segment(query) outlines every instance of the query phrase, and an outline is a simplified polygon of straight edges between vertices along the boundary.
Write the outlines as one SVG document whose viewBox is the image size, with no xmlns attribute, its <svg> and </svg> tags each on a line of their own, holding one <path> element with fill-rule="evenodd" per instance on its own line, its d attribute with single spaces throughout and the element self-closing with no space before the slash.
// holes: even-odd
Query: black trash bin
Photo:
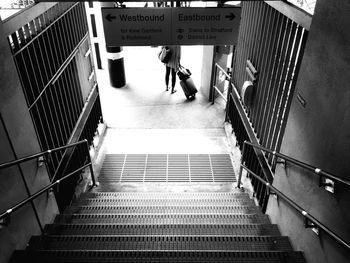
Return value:
<svg viewBox="0 0 350 263">
<path fill-rule="evenodd" d="M 110 82 L 111 86 L 118 88 L 122 88 L 126 85 L 125 76 L 124 64 L 124 60 L 122 52 L 122 47 L 112 46 L 107 46 L 106 49 L 107 49 L 108 65 Z"/>
</svg>

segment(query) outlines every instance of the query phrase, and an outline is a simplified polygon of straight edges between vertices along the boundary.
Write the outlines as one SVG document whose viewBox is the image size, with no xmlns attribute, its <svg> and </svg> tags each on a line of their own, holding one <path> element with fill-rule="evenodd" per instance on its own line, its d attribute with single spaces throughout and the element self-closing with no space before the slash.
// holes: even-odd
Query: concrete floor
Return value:
<svg viewBox="0 0 350 263">
<path fill-rule="evenodd" d="M 184 46 L 182 50 L 184 59 L 182 63 L 191 69 L 194 82 L 199 90 L 195 100 L 187 101 L 177 79 L 176 90 L 175 95 L 165 91 L 164 76 L 165 67 L 158 60 L 156 56 L 158 48 L 146 47 L 124 47 L 123 53 L 127 85 L 121 89 L 110 86 L 107 67 L 97 71 L 97 78 L 99 86 L 102 108 L 105 124 L 105 129 L 96 143 L 97 147 L 94 153 L 94 170 L 97 178 L 102 165 L 105 154 L 115 153 L 227 153 L 231 155 L 234 169 L 237 175 L 240 159 L 240 152 L 235 146 L 235 140 L 232 136 L 228 124 L 224 122 L 225 114 L 225 103 L 220 99 L 214 104 L 210 103 L 200 89 L 200 73 L 202 50 L 201 46 Z M 231 191 L 236 187 L 231 184 L 200 184 L 196 186 L 153 184 L 146 185 L 132 184 L 116 185 L 110 189 L 117 191 L 156 191 L 160 190 L 175 191 L 188 191 L 201 189 L 205 191 Z"/>
</svg>

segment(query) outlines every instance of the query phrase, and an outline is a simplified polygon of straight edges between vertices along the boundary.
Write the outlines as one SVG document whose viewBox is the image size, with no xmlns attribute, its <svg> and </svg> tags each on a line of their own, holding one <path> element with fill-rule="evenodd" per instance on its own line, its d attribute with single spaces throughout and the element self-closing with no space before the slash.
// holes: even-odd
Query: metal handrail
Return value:
<svg viewBox="0 0 350 263">
<path fill-rule="evenodd" d="M 20 163 L 34 159 L 35 159 L 42 156 L 50 155 L 51 153 L 75 146 L 83 143 L 87 143 L 87 140 L 83 140 L 75 143 L 68 144 L 64 146 L 58 147 L 53 149 L 38 153 L 34 154 L 21 158 L 11 161 L 0 164 L 0 169 L 3 169 Z"/>
<path fill-rule="evenodd" d="M 45 192 L 51 189 L 55 186 L 57 185 L 57 187 L 58 187 L 60 183 L 76 173 L 86 168 L 92 164 L 88 163 L 65 176 L 51 184 L 45 187 L 33 194 L 29 197 L 19 202 L 15 205 L 5 211 L 0 213 L 0 220 L 2 220 L 7 218 L 11 215 L 10 214 L 22 207 L 29 202 L 30 202 Z"/>
<path fill-rule="evenodd" d="M 280 158 L 313 172 L 321 177 L 320 181 L 322 177 L 325 177 L 346 185 L 350 186 L 350 181 L 345 180 L 338 177 L 332 174 L 314 166 L 308 164 L 295 159 L 285 155 L 259 145 L 251 143 L 252 142 L 246 141 L 245 140 L 244 144 L 247 144 L 253 147 L 264 151 L 273 154 L 273 162 L 271 163 L 275 164 L 277 160 L 277 158 Z"/>
<path fill-rule="evenodd" d="M 216 90 L 217 91 L 219 95 L 223 98 L 225 102 L 227 102 L 227 98 L 225 96 L 217 87 L 214 82 L 213 86 L 212 95 L 212 102 L 214 105 L 215 97 L 214 99 Z M 215 79 L 216 81 L 217 69 L 217 68 L 221 71 L 223 72 L 226 77 L 226 79 L 231 80 L 231 76 L 217 63 L 215 63 L 215 67 L 214 72 Z M 230 82 L 231 84 L 231 81 Z"/>
<path fill-rule="evenodd" d="M 301 214 L 305 219 L 305 227 L 308 228 L 317 228 L 322 230 L 339 243 L 348 249 L 350 249 L 350 244 L 348 243 L 323 224 L 292 200 L 269 183 L 256 174 L 252 171 L 246 166 L 242 164 L 240 166 L 244 169 L 251 175 L 252 175 L 266 186 L 269 192 L 269 194 L 278 196 L 284 200 Z"/>
<path fill-rule="evenodd" d="M 88 167 L 90 167 L 91 178 L 92 182 L 92 186 L 97 186 L 95 179 L 92 164 L 91 158 L 89 152 L 89 147 L 88 142 L 85 138 L 84 140 L 73 143 L 60 147 L 35 154 L 22 158 L 12 161 L 0 164 L 0 169 L 3 169 L 27 161 L 43 156 L 48 155 L 54 152 L 62 150 L 79 145 L 85 143 L 87 147 L 88 163 L 59 179 L 31 195 L 27 198 L 19 202 L 7 210 L 0 213 L 0 221 L 6 221 L 1 223 L 5 225 L 9 218 L 10 214 L 22 207 L 29 202 L 31 202 L 37 197 L 56 186 L 56 184 L 58 189 L 60 183 L 76 173 L 83 170 Z"/>
</svg>

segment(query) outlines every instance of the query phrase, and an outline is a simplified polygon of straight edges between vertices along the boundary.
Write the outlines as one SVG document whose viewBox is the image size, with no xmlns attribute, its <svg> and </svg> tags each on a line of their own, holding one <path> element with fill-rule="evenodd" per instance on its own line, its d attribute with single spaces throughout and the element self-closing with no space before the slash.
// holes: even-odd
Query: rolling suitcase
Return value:
<svg viewBox="0 0 350 263">
<path fill-rule="evenodd" d="M 187 99 L 193 99 L 198 90 L 197 90 L 191 77 L 190 78 L 191 73 L 190 70 L 187 69 L 182 66 L 180 66 L 178 71 L 177 73 L 180 80 L 180 84 Z"/>
<path fill-rule="evenodd" d="M 197 93 L 197 90 L 191 77 L 188 78 L 180 81 L 180 84 L 182 88 L 187 99 L 192 99 L 194 98 L 196 93 Z"/>
</svg>

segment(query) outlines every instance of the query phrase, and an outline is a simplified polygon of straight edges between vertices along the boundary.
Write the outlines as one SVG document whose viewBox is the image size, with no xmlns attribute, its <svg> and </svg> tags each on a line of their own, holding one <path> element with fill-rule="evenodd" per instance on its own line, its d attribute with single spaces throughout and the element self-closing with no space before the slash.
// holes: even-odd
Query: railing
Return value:
<svg viewBox="0 0 350 263">
<path fill-rule="evenodd" d="M 250 141 L 258 145 L 258 139 L 250 122 L 247 116 L 241 99 L 236 87 L 231 83 L 232 88 L 227 105 L 226 115 L 227 114 L 226 120 L 230 122 L 237 141 L 237 144 L 242 152 L 242 163 L 245 162 L 250 169 L 251 169 L 262 178 L 269 182 L 273 182 L 273 173 L 269 164 L 265 156 L 261 150 L 253 148 L 245 149 L 244 141 Z M 266 193 L 266 186 L 254 178 L 251 178 L 251 182 L 255 192 L 255 195 L 263 212 L 267 211 L 266 210 L 269 196 Z"/>
<path fill-rule="evenodd" d="M 241 163 L 241 168 L 244 169 L 252 176 L 257 180 L 264 184 L 267 190 L 269 196 L 270 195 L 275 195 L 280 198 L 287 202 L 290 206 L 297 210 L 304 218 L 305 222 L 305 228 L 315 228 L 319 230 L 321 230 L 326 233 L 336 241 L 340 244 L 344 246 L 345 248 L 350 249 L 350 244 L 349 244 L 344 240 L 327 227 L 306 211 L 292 200 L 270 184 L 270 183 L 264 180 L 259 176 L 252 171 L 246 166 L 242 164 Z M 241 177 L 239 177 L 238 182 L 239 187 L 241 183 Z"/>
<path fill-rule="evenodd" d="M 225 80 L 229 80 L 229 86 L 231 82 L 231 76 L 217 63 L 215 63 L 213 84 L 211 88 L 211 93 L 210 97 L 212 104 L 214 104 L 216 96 L 216 92 L 222 97 L 225 102 L 227 102 L 227 95 L 224 94 L 228 94 L 228 93 L 227 89 L 224 89 L 223 93 L 217 86 L 217 80 L 218 72 L 220 72 L 225 75 Z"/>
<path fill-rule="evenodd" d="M 244 141 L 244 145 L 249 145 L 255 148 L 259 149 L 265 152 L 272 154 L 272 163 L 271 165 L 273 169 L 278 161 L 278 157 L 288 162 L 292 163 L 305 169 L 310 171 L 319 176 L 319 185 L 320 187 L 324 186 L 328 186 L 328 184 L 325 184 L 323 181 L 324 178 L 328 178 L 339 183 L 346 184 L 344 185 L 350 186 L 350 181 L 342 179 L 328 172 L 324 171 L 321 169 L 306 163 L 302 162 L 298 160 L 272 150 L 250 142 L 248 141 Z M 240 169 L 239 177 L 238 181 L 240 182 L 242 174 L 242 169 Z M 243 147 L 242 156 L 243 156 L 245 151 L 245 147 Z"/>
<path fill-rule="evenodd" d="M 28 203 L 33 201 L 36 198 L 42 194 L 56 187 L 56 191 L 58 192 L 60 183 L 61 183 L 69 178 L 73 175 L 89 167 L 90 169 L 91 178 L 92 182 L 92 187 L 97 185 L 95 180 L 93 168 L 91 159 L 89 151 L 89 145 L 87 140 L 83 140 L 78 142 L 67 145 L 50 150 L 35 154 L 22 158 L 12 161 L 0 164 L 0 169 L 8 168 L 14 165 L 17 165 L 24 162 L 46 156 L 50 157 L 52 153 L 63 150 L 80 145 L 85 144 L 86 146 L 88 163 L 84 164 L 79 168 L 75 170 L 64 176 L 52 183 L 26 198 L 26 199 L 19 202 L 15 205 L 5 211 L 0 213 L 0 224 L 5 225 L 9 224 L 10 215 L 15 211 L 19 209 Z M 43 228 L 39 219 L 37 215 L 36 217 L 41 231 L 43 231 Z"/>
</svg>

